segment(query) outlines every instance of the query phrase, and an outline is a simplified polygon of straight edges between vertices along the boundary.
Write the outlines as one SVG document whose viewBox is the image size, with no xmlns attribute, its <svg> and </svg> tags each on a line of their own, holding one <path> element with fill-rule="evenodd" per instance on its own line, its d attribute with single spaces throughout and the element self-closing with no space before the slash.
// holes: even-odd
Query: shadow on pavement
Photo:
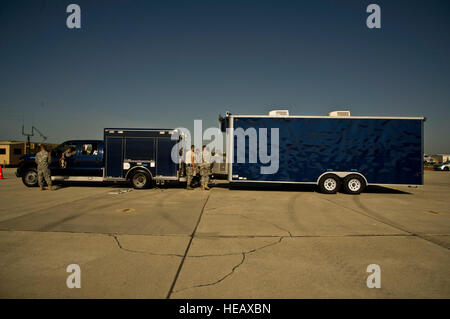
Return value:
<svg viewBox="0 0 450 319">
<path fill-rule="evenodd" d="M 299 192 L 318 192 L 318 189 L 316 185 L 304 184 L 300 184 L 272 183 L 268 184 L 247 182 L 243 183 L 233 183 L 231 184 L 224 180 L 216 180 L 210 184 L 210 189 L 217 188 L 235 190 L 247 190 L 270 191 Z M 108 182 L 104 183 L 100 182 L 66 182 L 62 183 L 56 183 L 57 189 L 72 187 L 96 187 L 119 188 L 132 188 L 131 184 L 124 182 Z M 371 185 L 365 189 L 364 193 L 379 194 L 401 194 L 410 195 L 412 193 L 388 187 Z M 153 188 L 168 189 L 181 189 L 186 188 L 185 183 L 166 183 L 162 185 L 154 185 Z"/>
</svg>

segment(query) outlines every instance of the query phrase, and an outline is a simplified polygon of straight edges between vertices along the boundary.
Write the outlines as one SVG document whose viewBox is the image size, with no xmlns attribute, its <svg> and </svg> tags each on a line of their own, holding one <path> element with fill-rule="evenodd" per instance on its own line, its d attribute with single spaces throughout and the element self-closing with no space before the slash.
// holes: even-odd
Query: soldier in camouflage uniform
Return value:
<svg viewBox="0 0 450 319">
<path fill-rule="evenodd" d="M 201 156 L 200 172 L 201 178 L 201 185 L 202 189 L 207 190 L 209 190 L 208 184 L 209 182 L 209 178 L 211 171 L 211 154 L 204 144 L 203 146 Z"/>
<path fill-rule="evenodd" d="M 43 184 L 44 178 L 50 190 L 54 190 L 54 186 L 53 188 L 51 178 L 50 172 L 49 165 L 51 162 L 51 158 L 50 154 L 46 151 L 45 147 L 41 143 L 40 147 L 40 151 L 36 155 L 35 162 L 37 163 L 38 177 L 38 182 L 41 190 L 44 190 Z"/>
<path fill-rule="evenodd" d="M 196 170 L 197 170 L 196 166 L 195 153 L 195 148 L 193 144 L 190 149 L 187 153 L 186 151 L 185 162 L 186 166 L 187 184 L 187 188 L 188 190 L 192 190 L 191 183 L 193 178 L 196 174 Z"/>
</svg>

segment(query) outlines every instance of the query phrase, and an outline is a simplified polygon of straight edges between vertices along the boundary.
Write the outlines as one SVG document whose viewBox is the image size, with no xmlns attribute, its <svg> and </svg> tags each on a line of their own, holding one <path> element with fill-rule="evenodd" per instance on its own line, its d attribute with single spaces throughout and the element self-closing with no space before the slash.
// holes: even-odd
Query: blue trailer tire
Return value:
<svg viewBox="0 0 450 319">
<path fill-rule="evenodd" d="M 325 194 L 334 194 L 338 192 L 341 186 L 341 180 L 337 175 L 329 173 L 321 177 L 319 181 L 318 186 L 321 192 Z"/>
<path fill-rule="evenodd" d="M 366 185 L 364 178 L 359 175 L 353 174 L 345 177 L 343 181 L 343 184 L 345 192 L 349 194 L 356 195 L 360 194 L 365 189 Z"/>
</svg>

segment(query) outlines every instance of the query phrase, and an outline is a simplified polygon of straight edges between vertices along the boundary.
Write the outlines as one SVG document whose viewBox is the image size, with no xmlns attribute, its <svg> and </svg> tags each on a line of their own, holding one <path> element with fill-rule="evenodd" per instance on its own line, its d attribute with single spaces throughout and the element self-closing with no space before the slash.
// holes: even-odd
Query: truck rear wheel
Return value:
<svg viewBox="0 0 450 319">
<path fill-rule="evenodd" d="M 355 195 L 359 194 L 364 190 L 365 186 L 366 186 L 365 181 L 360 175 L 349 175 L 345 177 L 343 182 L 345 191 L 346 193 Z"/>
<path fill-rule="evenodd" d="M 26 170 L 25 172 L 22 176 L 22 180 L 24 184 L 28 187 L 37 187 L 38 185 L 38 177 L 37 170 L 33 168 Z"/>
<path fill-rule="evenodd" d="M 142 170 L 137 170 L 139 171 L 134 172 L 130 180 L 133 187 L 133 188 L 138 189 L 143 189 L 148 188 L 151 184 L 151 176 L 146 171 Z"/>
<path fill-rule="evenodd" d="M 327 194 L 334 194 L 339 191 L 341 185 L 341 181 L 339 177 L 333 174 L 327 174 L 322 177 L 319 181 L 318 185 L 321 192 Z"/>
</svg>

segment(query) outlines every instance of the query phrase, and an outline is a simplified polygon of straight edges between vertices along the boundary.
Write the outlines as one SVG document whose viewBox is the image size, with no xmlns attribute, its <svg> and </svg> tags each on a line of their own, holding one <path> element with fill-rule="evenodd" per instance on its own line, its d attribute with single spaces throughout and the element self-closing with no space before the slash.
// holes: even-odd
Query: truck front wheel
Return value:
<svg viewBox="0 0 450 319">
<path fill-rule="evenodd" d="M 357 175 L 349 175 L 345 177 L 343 182 L 345 191 L 346 193 L 356 195 L 361 193 L 364 189 L 366 185 L 364 180 L 361 176 Z"/>
<path fill-rule="evenodd" d="M 148 188 L 151 184 L 151 177 L 146 171 L 142 170 L 137 170 L 139 171 L 134 172 L 130 179 L 132 184 L 133 188 L 137 189 L 141 189 Z"/>
<path fill-rule="evenodd" d="M 37 170 L 33 168 L 31 168 L 24 172 L 24 173 L 22 176 L 22 180 L 24 184 L 28 187 L 37 187 L 38 185 L 38 177 Z"/>
<path fill-rule="evenodd" d="M 334 194 L 339 191 L 341 185 L 341 181 L 339 177 L 333 174 L 327 174 L 322 177 L 319 181 L 318 185 L 321 192 L 327 194 Z"/>
</svg>

